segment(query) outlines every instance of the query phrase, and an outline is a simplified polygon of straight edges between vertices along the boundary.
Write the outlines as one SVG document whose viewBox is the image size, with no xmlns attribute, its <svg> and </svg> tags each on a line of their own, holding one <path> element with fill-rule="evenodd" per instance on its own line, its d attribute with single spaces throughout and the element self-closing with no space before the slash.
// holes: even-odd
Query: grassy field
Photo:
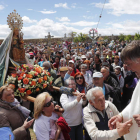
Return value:
<svg viewBox="0 0 140 140">
<path fill-rule="evenodd" d="M 29 132 L 30 130 L 31 140 L 37 140 L 36 137 L 36 136 L 32 128 L 31 129 L 30 127 Z"/>
</svg>

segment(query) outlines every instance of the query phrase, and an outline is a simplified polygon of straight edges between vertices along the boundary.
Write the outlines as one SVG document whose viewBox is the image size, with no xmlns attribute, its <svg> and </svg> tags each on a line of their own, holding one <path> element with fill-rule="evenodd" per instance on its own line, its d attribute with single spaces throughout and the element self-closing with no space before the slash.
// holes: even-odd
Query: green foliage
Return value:
<svg viewBox="0 0 140 140">
<path fill-rule="evenodd" d="M 135 33 L 134 40 L 140 40 L 140 34 L 139 33 Z"/>
<path fill-rule="evenodd" d="M 72 39 L 72 42 L 75 36 L 76 38 L 77 32 L 71 32 L 69 34 L 68 32 L 68 36 Z"/>
<path fill-rule="evenodd" d="M 74 38 L 74 42 L 77 42 L 75 43 L 79 42 L 83 42 L 87 39 L 88 35 L 87 34 L 79 33 L 81 34 L 77 34 Z"/>
<path fill-rule="evenodd" d="M 74 37 L 74 41 L 75 43 L 79 42 L 79 41 L 78 37 Z"/>
<path fill-rule="evenodd" d="M 131 35 L 127 35 L 126 37 L 125 35 L 125 41 L 131 42 L 130 41 L 132 40 L 132 36 Z"/>
<path fill-rule="evenodd" d="M 119 37 L 119 42 L 124 41 L 125 41 L 125 35 L 124 34 L 120 34 Z"/>
<path fill-rule="evenodd" d="M 106 36 L 104 38 L 105 41 L 106 39 L 109 40 L 109 38 L 110 37 Z"/>
</svg>

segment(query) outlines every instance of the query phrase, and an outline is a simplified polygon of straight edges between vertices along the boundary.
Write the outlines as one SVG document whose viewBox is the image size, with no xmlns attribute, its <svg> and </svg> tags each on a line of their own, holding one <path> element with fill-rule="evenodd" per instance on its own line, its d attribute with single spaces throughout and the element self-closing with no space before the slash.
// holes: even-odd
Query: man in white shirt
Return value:
<svg viewBox="0 0 140 140">
<path fill-rule="evenodd" d="M 131 118 L 133 118 L 133 125 L 130 129 L 130 133 L 125 136 L 125 139 L 128 140 L 135 140 L 137 136 L 137 139 L 139 140 L 140 138 L 140 133 L 139 129 L 140 125 L 140 92 L 139 94 L 140 88 L 140 81 L 139 81 L 133 93 L 131 101 L 129 105 L 118 115 L 111 118 L 109 122 L 109 128 L 112 129 L 114 128 L 117 118 L 120 122 L 124 122 Z M 121 55 L 121 60 L 127 65 L 128 69 L 135 73 L 139 79 L 140 77 L 140 44 L 140 40 L 135 40 L 129 44 L 122 50 Z"/>
</svg>

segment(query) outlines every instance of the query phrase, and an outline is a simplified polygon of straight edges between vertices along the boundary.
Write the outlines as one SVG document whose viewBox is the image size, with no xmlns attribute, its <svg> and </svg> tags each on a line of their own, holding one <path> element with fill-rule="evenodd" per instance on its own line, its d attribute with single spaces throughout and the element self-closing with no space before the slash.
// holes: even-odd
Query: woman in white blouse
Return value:
<svg viewBox="0 0 140 140">
<path fill-rule="evenodd" d="M 64 110 L 63 116 L 68 124 L 68 125 L 71 129 L 70 134 L 69 132 L 71 140 L 82 140 L 83 138 L 82 120 L 82 105 L 85 105 L 86 103 L 85 93 L 78 93 L 77 96 L 71 96 L 66 94 L 62 94 L 60 98 L 60 100 L 61 104 L 65 111 Z M 66 81 L 65 79 L 65 86 L 66 86 L 73 89 L 74 91 L 79 92 L 77 91 L 76 90 L 76 86 L 75 79 L 73 77 L 69 77 Z"/>
<path fill-rule="evenodd" d="M 47 92 L 44 92 L 40 94 L 36 97 L 34 104 L 34 114 L 35 122 L 33 128 L 34 131 L 36 135 L 37 139 L 38 140 L 53 140 L 50 138 L 51 132 L 50 121 L 55 120 L 57 120 L 59 116 L 63 115 L 59 112 L 58 114 L 58 112 L 54 112 L 54 106 L 52 98 Z M 57 129 L 56 133 L 54 137 L 55 137 L 55 140 L 57 140 L 60 134 L 61 130 L 61 129 L 57 124 L 56 122 Z"/>
</svg>

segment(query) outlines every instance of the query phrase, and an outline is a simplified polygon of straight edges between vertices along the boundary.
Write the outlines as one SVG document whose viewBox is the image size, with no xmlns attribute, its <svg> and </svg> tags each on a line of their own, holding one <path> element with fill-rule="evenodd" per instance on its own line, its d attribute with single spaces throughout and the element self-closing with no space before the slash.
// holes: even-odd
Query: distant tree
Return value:
<svg viewBox="0 0 140 140">
<path fill-rule="evenodd" d="M 75 36 L 76 38 L 77 32 L 71 32 L 69 34 L 68 32 L 68 36 L 72 39 L 72 42 Z"/>
<path fill-rule="evenodd" d="M 120 34 L 119 37 L 119 42 L 124 41 L 125 41 L 125 35 L 124 34 Z"/>
<path fill-rule="evenodd" d="M 74 37 L 74 40 L 72 40 L 76 43 L 79 42 L 79 38 L 78 37 Z"/>
<path fill-rule="evenodd" d="M 79 33 L 80 34 L 76 34 L 76 36 L 74 38 L 74 42 L 84 42 L 88 37 L 88 35 L 87 34 Z"/>
<path fill-rule="evenodd" d="M 130 41 L 132 40 L 132 36 L 131 35 L 127 35 L 126 37 L 125 35 L 125 41 L 131 42 Z"/>
<path fill-rule="evenodd" d="M 78 35 L 79 41 L 82 42 L 83 42 L 87 39 L 88 35 L 86 34 L 81 33 L 79 34 Z"/>
<path fill-rule="evenodd" d="M 135 33 L 134 40 L 140 40 L 140 34 L 139 33 Z"/>
</svg>

